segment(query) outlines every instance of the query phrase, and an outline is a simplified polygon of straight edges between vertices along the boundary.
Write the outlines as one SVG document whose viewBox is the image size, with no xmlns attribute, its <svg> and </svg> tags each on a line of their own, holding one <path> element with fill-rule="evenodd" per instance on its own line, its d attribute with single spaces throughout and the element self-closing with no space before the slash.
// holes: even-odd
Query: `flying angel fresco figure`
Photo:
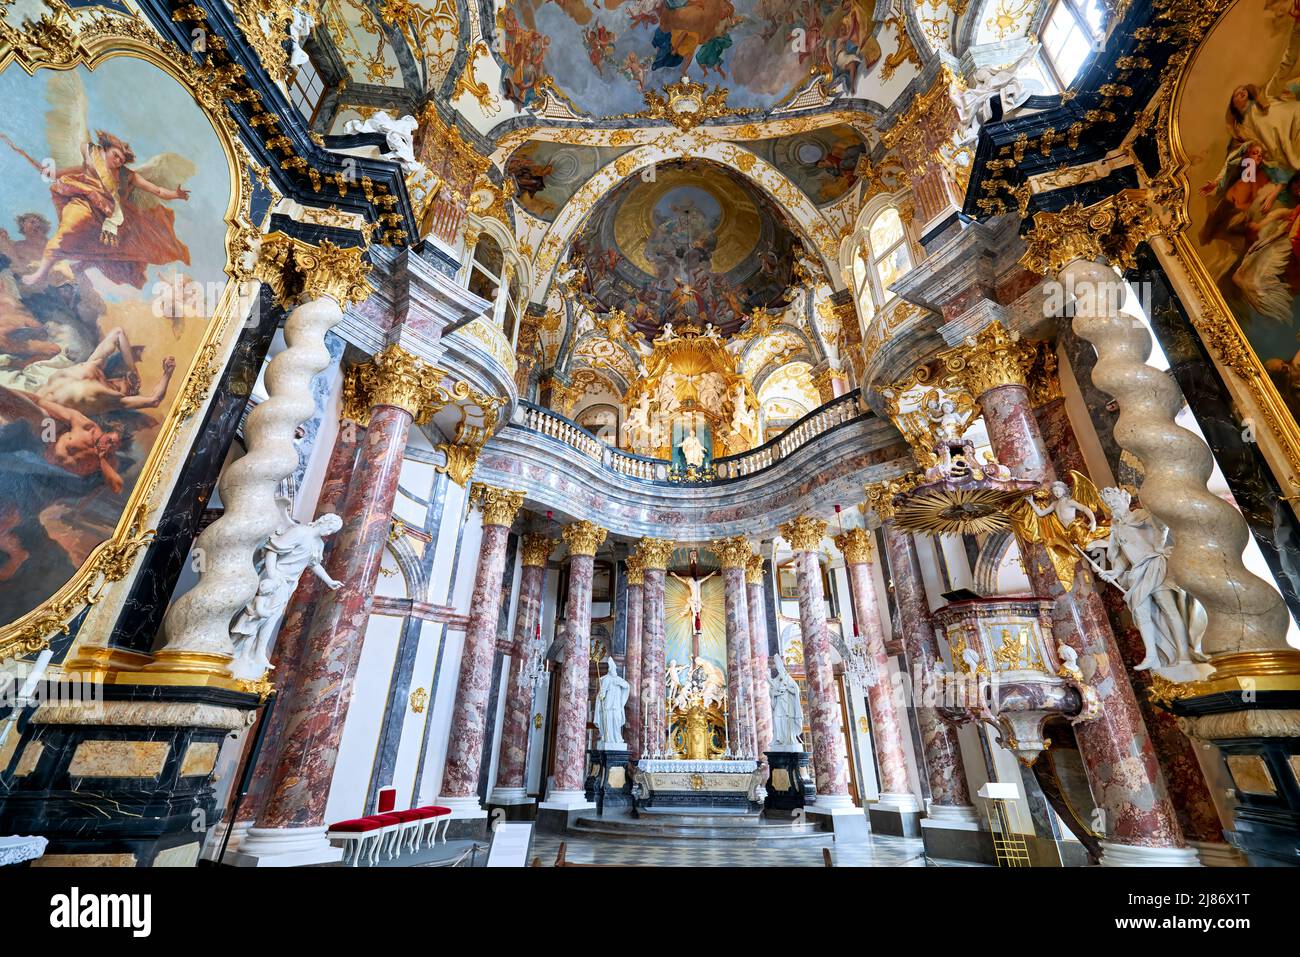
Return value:
<svg viewBox="0 0 1300 957">
<path fill-rule="evenodd" d="M 23 277 L 23 282 L 33 286 L 43 282 L 58 261 L 71 261 L 79 272 L 92 267 L 111 281 L 144 288 L 147 265 L 163 265 L 177 261 L 190 264 L 189 249 L 175 236 L 174 213 L 163 201 L 188 200 L 190 193 L 181 185 L 198 172 L 190 159 L 173 152 L 160 153 L 138 165 L 129 144 L 107 131 L 96 130 L 92 139 L 88 118 L 88 102 L 81 77 L 77 71 L 53 72 L 47 82 L 46 132 L 49 154 L 54 162 L 54 179 L 49 188 L 59 221 L 35 271 Z M 46 169 L 6 136 L 5 141 L 40 171 Z"/>
</svg>

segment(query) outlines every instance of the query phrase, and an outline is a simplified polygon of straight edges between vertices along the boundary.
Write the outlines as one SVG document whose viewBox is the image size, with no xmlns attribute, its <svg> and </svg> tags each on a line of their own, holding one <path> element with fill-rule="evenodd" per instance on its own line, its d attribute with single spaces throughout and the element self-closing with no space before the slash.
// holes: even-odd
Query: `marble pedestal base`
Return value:
<svg viewBox="0 0 1300 957">
<path fill-rule="evenodd" d="M 1230 844 L 1189 841 L 1189 845 L 1196 850 L 1202 866 L 1209 867 L 1243 867 L 1250 866 L 1246 856 L 1239 850 Z"/>
<path fill-rule="evenodd" d="M 434 805 L 446 807 L 451 810 L 451 819 L 447 825 L 446 838 L 451 839 L 461 839 L 482 840 L 488 837 L 488 812 L 480 803 L 476 795 L 451 797 L 440 796 L 435 800 Z"/>
<path fill-rule="evenodd" d="M 835 800 L 830 800 L 824 795 L 818 797 L 818 804 L 805 807 L 805 812 L 808 822 L 815 825 L 821 830 L 833 833 L 837 842 L 847 841 L 856 843 L 868 841 L 871 832 L 863 809 L 853 805 L 852 799 L 845 796 L 834 796 Z"/>
<path fill-rule="evenodd" d="M 526 793 L 525 788 L 496 788 L 490 793 L 487 805 L 487 810 L 491 820 L 502 820 L 514 822 L 535 820 L 537 811 L 537 800 Z"/>
<path fill-rule="evenodd" d="M 867 814 L 872 833 L 893 836 L 915 838 L 921 836 L 921 825 L 922 817 L 918 803 L 909 794 L 900 797 L 910 799 L 905 801 L 891 800 L 900 796 L 882 794 L 878 803 L 869 805 Z"/>
<path fill-rule="evenodd" d="M 1100 843 L 1103 850 L 1101 867 L 1201 867 L 1200 861 L 1195 850 L 1189 847 L 1179 848 L 1156 848 L 1114 844 L 1104 841 Z"/>
<path fill-rule="evenodd" d="M 766 756 L 770 773 L 766 786 L 767 794 L 765 805 L 767 809 L 775 811 L 787 811 L 812 805 L 817 799 L 809 778 L 808 771 L 810 755 L 802 751 L 767 751 Z"/>
<path fill-rule="evenodd" d="M 250 828 L 238 849 L 226 853 L 223 863 L 238 867 L 296 867 L 334 863 L 342 860 L 344 849 L 330 844 L 326 837 L 327 825 L 309 827 L 289 828 Z"/>
<path fill-rule="evenodd" d="M 584 787 L 586 800 L 596 803 L 597 815 L 603 814 L 606 807 L 623 809 L 631 806 L 633 802 L 629 751 L 625 749 L 618 750 L 595 749 L 588 751 L 588 772 Z"/>
<path fill-rule="evenodd" d="M 564 833 L 580 817 L 595 809 L 595 802 L 589 801 L 583 791 L 561 791 L 552 789 L 548 794 L 546 799 L 537 805 L 536 824 L 537 831 L 547 833 Z"/>
<path fill-rule="evenodd" d="M 920 829 L 926 856 L 944 860 L 953 860 L 995 865 L 996 860 L 992 836 L 982 827 L 974 808 L 965 808 L 971 811 L 971 818 L 964 819 L 956 814 L 936 817 L 929 816 L 921 820 Z"/>
</svg>

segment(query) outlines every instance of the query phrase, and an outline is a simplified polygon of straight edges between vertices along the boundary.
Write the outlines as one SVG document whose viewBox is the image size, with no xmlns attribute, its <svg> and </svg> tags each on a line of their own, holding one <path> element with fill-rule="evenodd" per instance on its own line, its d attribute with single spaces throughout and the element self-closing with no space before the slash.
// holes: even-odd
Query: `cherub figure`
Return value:
<svg viewBox="0 0 1300 957">
<path fill-rule="evenodd" d="M 1066 591 L 1072 590 L 1078 560 L 1093 541 L 1105 533 L 1101 527 L 1107 519 L 1103 502 L 1090 478 L 1072 470 L 1073 487 L 1062 481 L 1054 481 L 1049 488 L 1025 497 L 1012 511 L 1012 517 L 1023 540 L 1044 544 L 1059 582 Z"/>
</svg>

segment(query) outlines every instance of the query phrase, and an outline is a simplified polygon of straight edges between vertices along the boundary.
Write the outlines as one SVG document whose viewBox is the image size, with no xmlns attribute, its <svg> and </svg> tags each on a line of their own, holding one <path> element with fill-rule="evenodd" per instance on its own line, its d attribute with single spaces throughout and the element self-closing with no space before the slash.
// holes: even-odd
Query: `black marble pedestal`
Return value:
<svg viewBox="0 0 1300 957">
<path fill-rule="evenodd" d="M 816 793 L 808 777 L 809 754 L 802 751 L 765 751 L 771 774 L 766 787 L 767 795 L 765 805 L 768 810 L 785 811 L 794 810 L 815 803 Z"/>
<path fill-rule="evenodd" d="M 597 814 L 603 814 L 605 807 L 627 808 L 632 805 L 632 783 L 629 765 L 629 750 L 615 750 L 593 749 L 588 752 L 588 773 L 584 786 L 587 799 L 596 803 Z"/>
</svg>

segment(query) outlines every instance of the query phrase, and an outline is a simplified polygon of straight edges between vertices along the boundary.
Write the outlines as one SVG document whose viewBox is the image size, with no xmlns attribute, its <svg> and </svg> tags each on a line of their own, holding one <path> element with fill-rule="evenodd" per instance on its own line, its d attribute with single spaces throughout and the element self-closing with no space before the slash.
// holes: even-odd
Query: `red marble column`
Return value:
<svg viewBox="0 0 1300 957">
<path fill-rule="evenodd" d="M 866 695 L 871 718 L 872 740 L 880 771 L 880 788 L 882 804 L 897 803 L 897 798 L 904 798 L 910 810 L 915 808 L 904 746 L 902 726 L 898 716 L 874 585 L 871 574 L 871 547 L 869 533 L 859 528 L 836 536 L 835 543 L 844 556 L 854 603 L 854 621 L 864 646 L 868 673 Z"/>
<path fill-rule="evenodd" d="M 273 664 L 272 679 L 277 687 L 277 701 L 291 701 L 296 694 L 304 637 L 326 588 L 315 574 L 303 574 L 287 607 L 271 655 Z M 327 513 L 341 514 L 344 509 L 357 454 L 365 435 L 365 429 L 347 417 L 341 420 L 324 476 L 315 511 L 315 519 Z M 285 711 L 276 706 L 272 711 L 271 724 L 264 737 L 249 791 L 240 807 L 238 820 L 252 822 L 263 805 L 267 787 L 280 757 L 280 740 L 285 721 Z M 331 567 L 334 548 L 339 535 L 325 540 L 324 563 Z"/>
<path fill-rule="evenodd" d="M 749 632 L 749 614 L 744 571 L 751 553 L 749 543 L 741 536 L 715 542 L 711 548 L 720 556 L 724 589 L 725 621 L 728 681 L 728 740 L 733 756 L 749 756 L 754 743 L 749 662 L 751 647 Z"/>
<path fill-rule="evenodd" d="M 800 623 L 805 659 L 816 782 L 817 805 L 819 810 L 851 806 L 847 761 L 840 752 L 843 730 L 839 706 L 836 697 L 819 558 L 820 546 L 827 522 L 803 516 L 780 526 L 780 533 L 794 548 L 799 592 Z"/>
<path fill-rule="evenodd" d="M 474 588 L 469 609 L 469 621 L 461 654 L 456 696 L 453 708 L 441 793 L 436 803 L 451 809 L 454 817 L 478 817 L 486 815 L 476 794 L 483 750 L 492 666 L 501 609 L 501 597 L 509 529 L 523 500 L 524 492 L 501 489 L 476 483 L 471 488 L 470 503 L 482 512 L 482 534 Z"/>
<path fill-rule="evenodd" d="M 294 696 L 280 704 L 285 713 L 282 748 L 264 806 L 237 853 L 241 862 L 276 860 L 285 864 L 338 858 L 325 839 L 325 809 L 380 568 L 391 525 L 391 516 L 410 425 L 421 404 L 431 397 L 439 376 L 425 363 L 393 346 L 364 366 L 371 408 L 364 441 L 352 473 L 342 525 L 328 571 L 343 587 L 322 596 L 302 643 L 300 682 Z"/>
<path fill-rule="evenodd" d="M 921 689 L 934 680 L 942 660 L 931 620 L 915 546 L 911 536 L 896 529 L 892 521 L 886 521 L 884 528 L 892 583 L 904 648 L 910 662 L 910 670 L 914 691 L 914 708 L 920 734 L 930 792 L 931 814 L 935 808 L 971 808 L 971 799 L 956 729 L 941 719 L 934 707 L 926 705 Z M 893 514 L 887 511 L 879 517 L 890 518 Z M 877 506 L 878 515 L 887 507 Z"/>
<path fill-rule="evenodd" d="M 747 563 L 746 578 L 751 644 L 751 660 L 754 684 L 756 751 L 759 761 L 766 764 L 765 752 L 771 747 L 772 735 L 772 716 L 769 684 L 768 639 L 763 573 L 763 560 L 761 555 L 753 555 Z"/>
<path fill-rule="evenodd" d="M 1064 591 L 1042 544 L 1025 544 L 1025 566 L 1037 595 L 1053 599 L 1053 638 L 1074 647 L 1087 683 L 1099 694 L 1101 708 L 1097 718 L 1076 725 L 1074 729 L 1093 794 L 1101 811 L 1098 829 L 1110 844 L 1163 851 L 1176 850 L 1182 854 L 1146 855 L 1149 860 L 1174 864 L 1182 857 L 1196 858 L 1186 847 L 1156 756 L 1091 570 L 1082 560 L 1077 566 L 1072 591 Z M 968 351 L 968 388 L 980 404 L 994 454 L 1015 476 L 1046 484 L 1057 478 L 1032 408 L 1019 346 L 996 324 L 983 331 Z M 1131 856 L 1120 850 L 1115 859 L 1128 861 Z"/>
<path fill-rule="evenodd" d="M 566 643 L 557 708 L 553 786 L 546 804 L 572 806 L 585 804 L 584 785 L 587 740 L 592 578 L 595 551 L 606 537 L 606 531 L 589 522 L 582 521 L 565 527 L 562 534 L 569 547 L 569 585 L 566 613 Z"/>
<path fill-rule="evenodd" d="M 641 682 L 643 709 L 643 755 L 652 757 L 667 750 L 667 718 L 665 704 L 665 603 L 666 569 L 674 543 L 657 539 L 643 539 L 637 547 L 643 566 L 642 671 Z"/>
<path fill-rule="evenodd" d="M 491 804 L 513 804 L 526 802 L 526 768 L 529 722 L 533 706 L 533 686 L 523 668 L 544 648 L 539 650 L 542 595 L 546 574 L 546 563 L 554 541 L 542 535 L 527 534 L 521 540 L 522 567 L 507 685 L 507 697 L 495 786 L 490 799 Z"/>
<path fill-rule="evenodd" d="M 642 686 L 643 604 L 643 591 L 644 573 L 639 555 L 633 552 L 626 560 L 627 578 L 625 615 L 626 629 L 626 644 L 625 648 L 626 678 L 631 689 L 628 702 L 628 722 L 625 738 L 628 745 L 630 760 L 635 761 L 641 757 L 643 734 L 643 723 L 641 693 Z"/>
</svg>

